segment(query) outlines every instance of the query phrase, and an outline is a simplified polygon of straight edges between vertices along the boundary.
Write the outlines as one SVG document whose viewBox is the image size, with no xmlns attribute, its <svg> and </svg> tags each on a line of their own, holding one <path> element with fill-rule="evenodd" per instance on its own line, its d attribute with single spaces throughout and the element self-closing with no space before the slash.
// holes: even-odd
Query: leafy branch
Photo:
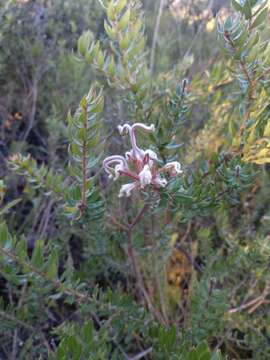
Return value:
<svg viewBox="0 0 270 360">
<path fill-rule="evenodd" d="M 68 216 L 74 219 L 79 219 L 85 213 L 89 206 L 89 202 L 95 191 L 93 182 L 94 176 L 92 175 L 94 168 L 100 160 L 102 153 L 100 143 L 101 145 L 100 130 L 103 124 L 100 120 L 100 116 L 103 109 L 104 101 L 102 94 L 102 90 L 92 87 L 87 95 L 83 97 L 77 110 L 73 116 L 68 115 L 69 145 L 70 162 L 69 167 L 70 173 L 75 181 L 69 193 L 70 200 L 65 209 Z"/>
</svg>

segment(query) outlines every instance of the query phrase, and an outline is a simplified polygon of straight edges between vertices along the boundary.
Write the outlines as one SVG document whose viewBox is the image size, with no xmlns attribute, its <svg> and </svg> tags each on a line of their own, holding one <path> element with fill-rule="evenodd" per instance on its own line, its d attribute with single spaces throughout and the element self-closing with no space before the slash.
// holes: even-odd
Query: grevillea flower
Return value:
<svg viewBox="0 0 270 360">
<path fill-rule="evenodd" d="M 104 170 L 108 173 L 109 177 L 116 180 L 121 176 L 127 177 L 133 180 L 133 182 L 122 185 L 119 193 L 119 197 L 126 196 L 130 196 L 132 191 L 146 188 L 147 186 L 151 186 L 155 189 L 167 186 L 167 181 L 164 176 L 165 172 L 170 176 L 176 176 L 182 172 L 180 163 L 175 161 L 165 164 L 162 168 L 158 169 L 157 164 L 156 165 L 158 158 L 156 153 L 150 149 L 144 150 L 138 147 L 135 132 L 137 128 L 146 132 L 154 132 L 155 129 L 153 124 L 149 126 L 140 123 L 136 123 L 132 125 L 126 124 L 117 127 L 121 135 L 129 135 L 131 142 L 131 151 L 126 152 L 125 156 L 117 155 L 110 156 L 104 159 L 103 164 Z"/>
</svg>

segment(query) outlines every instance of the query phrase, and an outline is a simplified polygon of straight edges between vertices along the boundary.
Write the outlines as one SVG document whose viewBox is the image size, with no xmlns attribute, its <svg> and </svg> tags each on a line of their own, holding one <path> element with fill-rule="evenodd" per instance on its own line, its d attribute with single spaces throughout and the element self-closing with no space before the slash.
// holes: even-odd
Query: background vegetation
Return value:
<svg viewBox="0 0 270 360">
<path fill-rule="evenodd" d="M 192 359 L 270 359 L 270 318 L 269 314 L 270 286 L 270 211 L 269 198 L 270 126 L 269 115 L 270 33 L 267 1 L 249 0 L 229 3 L 207 1 L 127 0 L 35 0 L 1 1 L 0 22 L 0 260 L 0 359 L 96 359 Z M 169 162 L 180 161 L 183 172 L 177 176 L 166 176 L 167 186 L 158 189 L 150 185 L 132 192 L 130 197 L 118 197 L 122 176 L 113 183 L 102 167 L 102 161 L 108 156 L 125 153 L 130 147 L 128 136 L 120 137 L 117 127 L 126 123 L 155 124 L 154 133 L 136 132 L 139 146 L 157 152 L 159 169 Z"/>
</svg>

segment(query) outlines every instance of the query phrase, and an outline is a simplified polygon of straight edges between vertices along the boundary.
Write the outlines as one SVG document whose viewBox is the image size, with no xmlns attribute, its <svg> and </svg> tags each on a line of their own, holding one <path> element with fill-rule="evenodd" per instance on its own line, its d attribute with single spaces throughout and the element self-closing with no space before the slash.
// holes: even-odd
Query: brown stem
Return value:
<svg viewBox="0 0 270 360">
<path fill-rule="evenodd" d="M 143 215 L 148 208 L 148 204 L 145 204 L 142 208 L 138 213 L 132 223 L 128 224 L 129 225 L 124 225 L 120 223 L 112 217 L 110 218 L 112 223 L 117 226 L 120 230 L 126 231 L 128 241 L 127 254 L 130 260 L 134 275 L 135 275 L 136 283 L 142 297 L 145 301 L 149 310 L 157 320 L 165 326 L 167 326 L 167 323 L 160 312 L 153 305 L 145 285 L 144 282 L 143 275 L 141 271 L 139 262 L 138 257 L 133 245 L 132 232 L 134 228 L 140 221 Z"/>
<path fill-rule="evenodd" d="M 121 223 L 116 219 L 115 219 L 113 215 L 112 214 L 109 218 L 112 224 L 119 228 L 120 229 L 124 231 L 129 231 L 129 229 L 126 225 Z"/>
<path fill-rule="evenodd" d="M 253 306 L 259 302 L 261 302 L 262 298 L 262 296 L 260 296 L 252 300 L 247 303 L 243 304 L 236 308 L 233 308 L 228 311 L 229 314 L 232 314 L 248 308 L 252 306 Z"/>
<path fill-rule="evenodd" d="M 263 304 L 268 302 L 266 299 L 270 291 L 270 284 L 267 284 L 262 294 L 254 299 L 248 302 L 243 304 L 238 307 L 230 309 L 227 313 L 232 314 L 248 308 L 251 308 L 247 311 L 250 313 L 254 312 L 257 308 L 258 307 Z"/>
<path fill-rule="evenodd" d="M 128 253 L 131 260 L 132 265 L 136 280 L 136 281 L 138 288 L 142 295 L 146 303 L 148 308 L 155 318 L 165 326 L 167 325 L 165 321 L 160 313 L 153 305 L 149 295 L 145 287 L 143 278 L 137 256 L 137 254 L 133 246 L 132 235 L 132 229 L 129 229 L 128 234 L 127 232 L 128 238 Z"/>
<path fill-rule="evenodd" d="M 167 309 L 166 302 L 164 295 L 164 291 L 163 291 L 159 273 L 158 272 L 157 263 L 155 254 L 154 253 L 152 259 L 154 266 L 155 272 L 154 274 L 156 287 L 159 295 L 160 307 L 163 318 L 167 325 L 169 325 L 169 318 L 167 313 Z M 155 236 L 154 235 L 155 231 L 154 226 L 155 222 L 154 221 L 154 215 L 152 215 L 151 220 L 151 232 L 150 239 L 153 249 L 155 245 L 153 240 Z M 162 271 L 162 275 L 164 276 L 164 271 Z"/>
<path fill-rule="evenodd" d="M 146 203 L 138 213 L 134 220 L 128 227 L 127 233 L 128 241 L 128 253 L 131 260 L 132 265 L 136 280 L 137 285 L 146 303 L 148 308 L 155 318 L 165 326 L 167 326 L 166 322 L 163 317 L 160 313 L 153 305 L 147 290 L 145 286 L 143 276 L 140 267 L 137 255 L 133 245 L 132 235 L 132 231 L 134 228 L 140 221 L 144 213 L 148 207 Z"/>
<path fill-rule="evenodd" d="M 128 227 L 130 231 L 134 228 L 141 219 L 145 211 L 147 210 L 148 206 L 146 203 L 140 211 L 139 211 L 134 220 L 129 226 L 130 227 Z"/>
</svg>

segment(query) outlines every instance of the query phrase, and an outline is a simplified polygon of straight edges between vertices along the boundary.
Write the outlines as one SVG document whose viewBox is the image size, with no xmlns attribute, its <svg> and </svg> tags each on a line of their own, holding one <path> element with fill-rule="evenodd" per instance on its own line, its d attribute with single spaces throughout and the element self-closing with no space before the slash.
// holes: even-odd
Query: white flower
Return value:
<svg viewBox="0 0 270 360">
<path fill-rule="evenodd" d="M 158 187 L 165 187 L 167 184 L 167 180 L 164 178 L 162 178 L 158 175 L 154 178 L 153 183 L 154 185 Z"/>
<path fill-rule="evenodd" d="M 148 149 L 144 152 L 146 156 L 147 155 L 148 155 L 150 159 L 155 160 L 159 159 L 158 158 L 156 153 L 150 149 Z"/>
<path fill-rule="evenodd" d="M 125 172 L 130 170 L 129 169 L 126 159 L 122 156 L 118 155 L 112 155 L 114 156 L 110 156 L 104 159 L 103 164 L 104 170 L 109 174 L 109 178 L 114 178 L 115 181 L 121 174 L 121 172 Z M 116 163 L 117 164 L 114 169 L 109 165 Z"/>
<path fill-rule="evenodd" d="M 123 124 L 125 125 L 121 125 L 117 126 L 118 132 L 119 130 L 120 135 L 125 135 L 130 134 L 131 130 L 131 126 L 128 124 Z"/>
<path fill-rule="evenodd" d="M 128 124 L 124 124 L 123 126 L 119 125 L 118 128 L 120 135 L 125 135 L 129 134 L 130 136 L 132 148 L 131 151 L 126 153 L 126 155 L 127 159 L 131 159 L 139 161 L 142 161 L 144 157 L 144 151 L 138 147 L 136 140 L 135 131 L 137 129 L 141 129 L 145 131 L 146 132 L 154 132 L 155 128 L 153 123 L 149 126 L 145 125 L 141 123 L 136 123 L 132 125 L 132 126 Z"/>
<path fill-rule="evenodd" d="M 170 162 L 166 164 L 165 165 L 161 170 L 160 168 L 160 172 L 164 172 L 168 171 L 172 176 L 177 176 L 177 175 L 182 173 L 183 171 L 181 169 L 181 164 L 179 162 L 173 161 L 175 162 Z"/>
<path fill-rule="evenodd" d="M 118 126 L 119 131 L 121 135 L 129 135 L 130 137 L 132 147 L 130 151 L 126 152 L 125 157 L 117 155 L 107 157 L 103 162 L 104 170 L 108 173 L 110 178 L 117 179 L 121 176 L 125 176 L 131 178 L 134 182 L 122 185 L 119 193 L 119 197 L 125 196 L 129 197 L 134 189 L 142 189 L 150 185 L 155 189 L 167 186 L 167 180 L 160 174 L 167 173 L 171 176 L 176 176 L 182 172 L 180 163 L 176 162 L 177 161 L 167 163 L 159 170 L 155 163 L 158 159 L 157 154 L 151 149 L 144 150 L 139 148 L 136 141 L 135 130 L 138 129 L 148 132 L 154 131 L 154 124 L 148 126 L 140 123 L 136 123 L 132 125 L 126 124 Z M 130 164 L 132 170 L 129 169 Z"/>
<path fill-rule="evenodd" d="M 122 185 L 120 189 L 119 194 L 118 196 L 121 197 L 125 196 L 128 197 L 131 195 L 131 191 L 137 188 L 137 186 L 136 182 L 132 182 L 134 183 L 130 183 Z"/>
<path fill-rule="evenodd" d="M 123 173 L 123 172 L 125 169 L 122 164 L 117 164 L 114 169 L 115 175 L 113 179 L 114 181 L 118 179 L 121 173 Z M 109 175 L 109 177 L 112 177 L 112 175 Z"/>
<path fill-rule="evenodd" d="M 148 162 L 150 167 L 152 167 L 154 163 L 154 161 L 157 161 L 158 159 L 157 154 L 153 151 L 150 149 L 146 149 L 148 150 L 144 151 L 144 162 Z"/>
<path fill-rule="evenodd" d="M 152 174 L 150 168 L 148 164 L 146 164 L 143 169 L 139 174 L 139 179 L 141 188 L 143 188 L 148 185 L 151 184 L 152 178 Z"/>
</svg>

